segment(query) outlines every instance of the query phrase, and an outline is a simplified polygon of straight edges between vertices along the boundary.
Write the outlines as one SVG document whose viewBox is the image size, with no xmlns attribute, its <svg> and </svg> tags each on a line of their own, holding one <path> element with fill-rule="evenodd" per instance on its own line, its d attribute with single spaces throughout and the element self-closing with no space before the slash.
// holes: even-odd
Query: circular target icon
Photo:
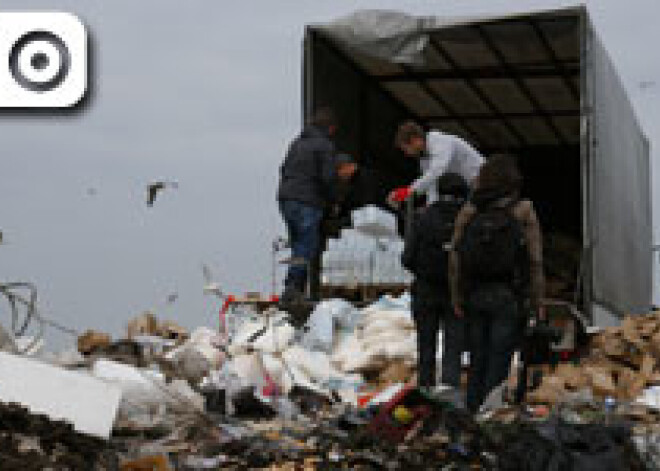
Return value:
<svg viewBox="0 0 660 471">
<path fill-rule="evenodd" d="M 46 92 L 57 88 L 67 76 L 70 66 L 70 55 L 68 49 L 62 40 L 56 35 L 50 32 L 42 31 L 34 31 L 24 35 L 13 45 L 9 58 L 9 69 L 16 82 L 26 89 L 37 92 Z"/>
</svg>

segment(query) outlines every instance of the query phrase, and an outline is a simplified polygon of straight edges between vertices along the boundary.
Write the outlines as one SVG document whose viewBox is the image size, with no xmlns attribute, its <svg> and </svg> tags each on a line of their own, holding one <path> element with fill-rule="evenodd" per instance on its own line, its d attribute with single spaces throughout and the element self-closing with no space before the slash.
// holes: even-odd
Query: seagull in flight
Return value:
<svg viewBox="0 0 660 471">
<path fill-rule="evenodd" d="M 178 182 L 174 181 L 156 181 L 147 185 L 147 206 L 152 207 L 158 195 L 158 193 L 167 188 L 171 188 L 174 189 L 178 188 Z"/>
</svg>

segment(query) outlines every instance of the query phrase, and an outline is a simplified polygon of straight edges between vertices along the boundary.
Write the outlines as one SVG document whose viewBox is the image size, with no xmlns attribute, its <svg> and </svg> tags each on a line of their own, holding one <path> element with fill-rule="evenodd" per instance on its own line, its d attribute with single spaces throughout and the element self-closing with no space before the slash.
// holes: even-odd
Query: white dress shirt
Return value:
<svg viewBox="0 0 660 471">
<path fill-rule="evenodd" d="M 410 185 L 414 193 L 419 194 L 427 193 L 427 205 L 438 200 L 437 181 L 439 177 L 446 173 L 455 173 L 464 177 L 470 185 L 475 179 L 484 160 L 483 156 L 469 143 L 459 137 L 434 130 L 427 133 L 426 138 L 426 151 L 420 159 L 420 168 L 423 175 Z"/>
</svg>

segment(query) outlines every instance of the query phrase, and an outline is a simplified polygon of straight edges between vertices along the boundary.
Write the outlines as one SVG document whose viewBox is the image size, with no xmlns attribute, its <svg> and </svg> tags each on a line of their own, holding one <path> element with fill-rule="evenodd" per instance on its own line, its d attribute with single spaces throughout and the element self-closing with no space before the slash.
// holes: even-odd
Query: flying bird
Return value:
<svg viewBox="0 0 660 471">
<path fill-rule="evenodd" d="M 219 284 L 213 280 L 213 276 L 210 269 L 207 264 L 202 264 L 202 269 L 204 281 L 204 286 L 203 290 L 204 294 L 212 294 L 222 298 L 223 294 Z"/>
<path fill-rule="evenodd" d="M 147 187 L 147 206 L 152 207 L 157 197 L 158 193 L 167 188 L 171 188 L 175 189 L 178 188 L 178 183 L 174 181 L 170 182 L 164 181 L 158 181 L 150 183 Z"/>
<path fill-rule="evenodd" d="M 170 294 L 166 297 L 166 304 L 172 304 L 176 302 L 177 301 L 179 296 L 178 293 L 175 292 Z"/>
</svg>

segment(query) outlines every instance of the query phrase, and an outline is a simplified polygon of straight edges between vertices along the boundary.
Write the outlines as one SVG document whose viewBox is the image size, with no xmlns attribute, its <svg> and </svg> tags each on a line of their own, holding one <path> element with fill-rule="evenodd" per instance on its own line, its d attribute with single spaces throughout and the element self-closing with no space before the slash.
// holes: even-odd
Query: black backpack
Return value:
<svg viewBox="0 0 660 471">
<path fill-rule="evenodd" d="M 524 235 L 519 222 L 512 214 L 512 209 L 515 203 L 501 207 L 490 206 L 485 208 L 479 209 L 465 229 L 457 250 L 459 258 L 461 277 L 465 286 L 469 289 L 481 284 L 492 283 L 503 283 L 510 284 L 515 288 L 519 288 L 527 283 L 526 269 L 528 264 L 527 250 Z"/>
</svg>

